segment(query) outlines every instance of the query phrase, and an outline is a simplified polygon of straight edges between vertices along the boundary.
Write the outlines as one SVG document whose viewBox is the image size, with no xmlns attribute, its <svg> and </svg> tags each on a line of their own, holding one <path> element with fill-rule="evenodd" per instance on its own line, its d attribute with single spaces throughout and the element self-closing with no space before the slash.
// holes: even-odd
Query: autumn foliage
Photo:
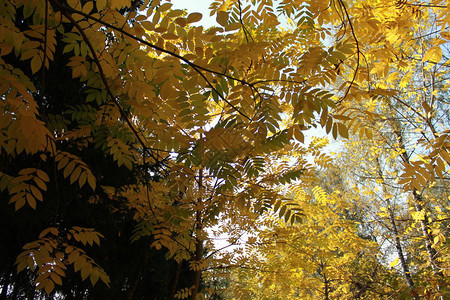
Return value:
<svg viewBox="0 0 450 300">
<path fill-rule="evenodd" d="M 2 263 L 0 270 L 1 297 L 13 299 L 44 297 L 142 299 L 404 299 L 443 299 L 449 295 L 449 149 L 450 141 L 448 93 L 450 7 L 446 1 L 324 1 L 218 0 L 210 2 L 209 11 L 218 23 L 212 28 L 201 26 L 202 14 L 174 8 L 168 0 L 14 0 L 0 2 L 0 147 L 1 243 Z M 341 142 L 330 154 L 329 138 Z"/>
</svg>

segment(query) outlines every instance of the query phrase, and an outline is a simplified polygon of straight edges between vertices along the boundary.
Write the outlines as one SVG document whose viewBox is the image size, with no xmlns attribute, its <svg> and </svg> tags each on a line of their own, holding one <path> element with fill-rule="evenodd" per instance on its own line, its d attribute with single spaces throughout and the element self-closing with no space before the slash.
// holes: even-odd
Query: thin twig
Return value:
<svg viewBox="0 0 450 300">
<path fill-rule="evenodd" d="M 356 66 L 353 77 L 343 97 L 338 101 L 337 100 L 337 104 L 339 104 L 346 98 L 349 93 L 351 88 L 355 82 L 359 67 L 360 63 L 360 58 L 361 50 L 360 52 L 359 42 L 356 36 L 352 21 L 350 17 L 344 2 L 342 1 L 344 0 L 338 0 L 338 1 L 341 5 L 341 7 L 345 13 L 346 16 L 350 27 L 351 33 L 354 39 L 356 47 L 357 53 L 357 59 Z"/>
</svg>

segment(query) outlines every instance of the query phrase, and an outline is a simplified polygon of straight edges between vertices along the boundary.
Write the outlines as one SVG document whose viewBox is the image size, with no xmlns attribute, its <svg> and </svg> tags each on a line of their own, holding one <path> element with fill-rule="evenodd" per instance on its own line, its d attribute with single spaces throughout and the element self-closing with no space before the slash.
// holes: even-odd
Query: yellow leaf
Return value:
<svg viewBox="0 0 450 300">
<path fill-rule="evenodd" d="M 105 272 L 101 271 L 100 274 L 100 279 L 109 287 L 110 280 L 108 275 Z"/>
<path fill-rule="evenodd" d="M 93 174 L 92 173 L 88 173 L 87 175 L 87 179 L 88 183 L 92 189 L 93 190 L 95 190 L 96 186 L 96 180 Z"/>
<path fill-rule="evenodd" d="M 65 274 L 64 270 L 63 270 L 59 267 L 58 266 L 54 266 L 53 268 L 54 272 L 55 272 L 59 275 L 63 277 L 65 276 Z"/>
<path fill-rule="evenodd" d="M 167 17 L 172 18 L 174 18 L 180 16 L 184 14 L 184 11 L 180 9 L 176 9 L 171 11 L 167 14 Z"/>
<path fill-rule="evenodd" d="M 194 23 L 200 21 L 202 18 L 202 14 L 200 13 L 194 12 L 196 13 L 193 13 L 189 14 L 187 18 L 186 17 L 186 22 L 189 23 Z"/>
<path fill-rule="evenodd" d="M 171 33 L 165 33 L 167 34 L 163 34 L 162 37 L 167 40 L 179 39 L 177 38 L 179 37 L 175 34 Z"/>
<path fill-rule="evenodd" d="M 44 172 L 38 169 L 37 168 L 37 172 L 36 170 L 38 177 L 39 175 L 39 178 L 46 182 L 50 181 L 49 180 L 49 179 L 48 175 Z"/>
<path fill-rule="evenodd" d="M 412 212 L 412 216 L 415 221 L 419 221 L 423 220 L 425 216 L 425 212 L 423 211 L 419 211 L 417 212 Z"/>
<path fill-rule="evenodd" d="M 428 61 L 432 62 L 437 63 L 442 59 L 442 51 L 440 47 L 439 46 L 435 46 L 428 49 L 423 58 L 424 63 L 425 62 Z"/>
<path fill-rule="evenodd" d="M 73 161 L 71 162 L 70 162 L 64 170 L 63 172 L 63 176 L 66 178 L 72 173 L 75 167 L 75 162 Z"/>
<path fill-rule="evenodd" d="M 52 280 L 48 279 L 44 281 L 44 289 L 47 294 L 49 294 L 53 291 L 54 287 L 54 282 Z"/>
<path fill-rule="evenodd" d="M 58 235 L 58 230 L 54 227 L 50 227 L 45 229 L 40 233 L 39 238 L 43 238 L 45 236 L 49 233 L 51 233 L 56 236 Z"/>
<path fill-rule="evenodd" d="M 69 161 L 69 158 L 66 156 L 64 156 L 59 162 L 57 167 L 58 169 L 59 170 L 66 166 Z M 56 158 L 55 160 L 57 160 Z"/>
<path fill-rule="evenodd" d="M 62 285 L 62 281 L 60 276 L 54 272 L 53 271 L 50 275 L 51 278 L 54 282 L 55 283 L 59 285 Z"/>
<path fill-rule="evenodd" d="M 298 129 L 295 129 L 293 132 L 293 134 L 296 140 L 302 143 L 304 143 L 304 136 L 302 131 Z"/>
<path fill-rule="evenodd" d="M 83 7 L 82 11 L 87 14 L 88 14 L 92 11 L 93 7 L 93 2 L 90 1 L 86 3 Z"/>
<path fill-rule="evenodd" d="M 31 69 L 33 74 L 37 72 L 41 68 L 42 64 L 42 61 L 38 54 L 33 57 L 31 61 Z"/>
<path fill-rule="evenodd" d="M 162 4 L 160 7 L 159 5 L 158 12 L 163 12 L 170 9 L 172 6 L 172 4 L 170 3 L 166 3 Z"/>
<path fill-rule="evenodd" d="M 180 18 L 182 17 L 178 18 L 175 21 L 175 23 L 181 26 L 182 27 L 186 26 L 187 24 L 187 22 L 185 18 Z"/>
<path fill-rule="evenodd" d="M 96 2 L 97 10 L 99 11 L 103 10 L 103 9 L 106 5 L 106 0 L 97 0 Z"/>
<path fill-rule="evenodd" d="M 74 262 L 74 268 L 75 272 L 79 271 L 82 268 L 86 261 L 84 257 L 82 256 L 78 256 Z"/>
<path fill-rule="evenodd" d="M 446 149 L 442 149 L 444 150 L 441 150 L 439 154 L 440 154 L 440 155 L 446 162 L 450 164 L 450 155 L 448 153 Z"/>
<path fill-rule="evenodd" d="M 26 198 L 28 203 L 31 208 L 36 209 L 36 201 L 34 197 L 30 194 L 26 194 Z"/>
<path fill-rule="evenodd" d="M 435 236 L 434 239 L 434 243 L 433 244 L 435 245 L 439 243 L 439 236 Z"/>
<path fill-rule="evenodd" d="M 222 11 L 218 11 L 216 19 L 217 22 L 224 27 L 227 25 L 228 19 L 228 12 Z"/>
<path fill-rule="evenodd" d="M 86 262 L 82 265 L 81 272 L 81 276 L 83 281 L 91 274 L 92 270 L 92 264 L 88 262 Z"/>
<path fill-rule="evenodd" d="M 128 1 L 120 0 L 112 0 L 108 1 L 110 2 L 110 7 L 114 9 L 119 9 L 123 7 L 125 7 L 129 5 Z"/>
<path fill-rule="evenodd" d="M 91 274 L 90 276 L 90 280 L 93 286 L 95 285 L 99 278 L 99 273 L 98 269 L 94 269 Z"/>
<path fill-rule="evenodd" d="M 72 7 L 72 8 L 79 9 L 81 5 L 80 0 L 70 0 L 66 2 Z"/>
<path fill-rule="evenodd" d="M 82 170 L 79 166 L 78 169 L 77 167 L 71 175 L 70 178 L 70 183 L 72 184 L 77 180 L 78 180 L 80 175 L 82 171 Z"/>
<path fill-rule="evenodd" d="M 37 170 L 33 168 L 26 168 L 21 170 L 20 170 L 18 174 L 21 175 L 27 175 L 35 172 Z"/>
<path fill-rule="evenodd" d="M 32 193 L 35 198 L 40 201 L 43 201 L 43 197 L 41 192 L 40 192 L 38 188 L 32 185 L 29 186 Z"/>
<path fill-rule="evenodd" d="M 390 263 L 390 267 L 394 267 L 398 264 L 399 260 L 399 258 L 397 258 L 392 262 Z"/>
<path fill-rule="evenodd" d="M 40 189 L 45 191 L 47 190 L 47 186 L 45 184 L 43 180 L 38 177 L 33 177 L 33 179 L 36 184 Z"/>
<path fill-rule="evenodd" d="M 26 259 L 22 259 L 17 265 L 17 273 L 21 272 L 23 270 L 27 267 L 27 261 Z"/>
<path fill-rule="evenodd" d="M 373 137 L 373 135 L 372 130 L 371 130 L 368 128 L 364 128 L 364 132 L 366 136 L 370 139 L 374 138 Z"/>
<path fill-rule="evenodd" d="M 79 260 L 77 259 L 80 257 L 79 252 L 75 250 L 76 251 L 72 251 L 69 255 L 68 257 L 68 261 L 69 263 L 73 263 Z"/>
<path fill-rule="evenodd" d="M 84 186 L 85 183 L 87 178 L 87 174 L 88 173 L 84 172 L 80 175 L 80 177 L 78 181 L 80 189 L 83 185 Z"/>
<path fill-rule="evenodd" d="M 237 30 L 241 28 L 241 24 L 239 23 L 233 23 L 231 24 L 230 24 L 226 26 L 225 25 L 225 30 L 228 31 L 232 31 Z"/>
<path fill-rule="evenodd" d="M 26 202 L 24 197 L 20 197 L 19 200 L 18 198 L 16 202 L 15 200 L 15 211 L 19 210 L 20 208 L 24 206 L 25 202 Z"/>
<path fill-rule="evenodd" d="M 348 138 L 349 136 L 348 130 L 346 126 L 342 123 L 337 123 L 337 127 L 338 129 L 339 135 L 345 138 Z"/>
<path fill-rule="evenodd" d="M 64 259 L 64 253 L 62 252 L 56 252 L 55 255 L 56 258 L 60 260 Z"/>
</svg>

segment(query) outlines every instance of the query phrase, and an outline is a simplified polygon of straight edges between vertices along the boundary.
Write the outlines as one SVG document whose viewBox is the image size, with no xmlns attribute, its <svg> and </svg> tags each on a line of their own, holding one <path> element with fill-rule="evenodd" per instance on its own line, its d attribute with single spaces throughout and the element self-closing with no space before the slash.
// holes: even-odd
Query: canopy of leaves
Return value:
<svg viewBox="0 0 450 300">
<path fill-rule="evenodd" d="M 90 0 L 13 0 L 0 4 L 0 179 L 2 234 L 0 284 L 3 298 L 65 297 L 90 298 L 109 295 L 119 298 L 220 298 L 267 299 L 275 295 L 281 299 L 426 297 L 444 298 L 448 292 L 448 182 L 449 162 L 448 75 L 449 3 L 438 0 L 421 3 L 378 1 L 327 1 L 213 0 L 208 8 L 218 25 L 207 29 L 199 25 L 203 15 L 173 8 L 170 1 Z M 310 138 L 309 129 L 321 126 L 330 137 L 347 141 L 340 157 L 333 157 L 325 150 L 327 138 Z M 229 244 L 221 248 L 214 240 L 225 236 Z M 390 241 L 397 251 L 390 252 L 384 241 Z M 389 263 L 395 252 L 400 263 Z M 411 249 L 420 246 L 424 249 L 419 254 Z"/>
</svg>

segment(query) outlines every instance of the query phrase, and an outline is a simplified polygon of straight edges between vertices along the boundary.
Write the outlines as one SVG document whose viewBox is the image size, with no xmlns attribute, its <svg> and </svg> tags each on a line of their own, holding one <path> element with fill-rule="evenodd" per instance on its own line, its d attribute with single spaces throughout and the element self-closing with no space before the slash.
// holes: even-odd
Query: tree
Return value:
<svg viewBox="0 0 450 300">
<path fill-rule="evenodd" d="M 102 202 L 109 198 L 134 211 L 134 220 L 139 223 L 133 239 L 151 235 L 156 250 L 164 246 L 179 265 L 188 260 L 193 271 L 192 283 L 175 295 L 197 297 L 200 285 L 200 277 L 205 266 L 203 258 L 207 227 L 217 222 L 215 218 L 221 213 L 234 221 L 238 217 L 228 213 L 236 209 L 241 213 L 240 225 L 248 224 L 256 212 L 277 200 L 263 197 L 270 194 L 276 179 L 268 187 L 256 185 L 269 155 L 283 148 L 292 139 L 303 140 L 303 132 L 313 121 L 315 112 L 325 114 L 334 103 L 330 92 L 314 87 L 333 78 L 331 63 L 351 52 L 352 44 L 340 43 L 324 52 L 315 32 L 308 27 L 294 31 L 284 31 L 276 27 L 279 23 L 271 2 L 262 2 L 259 7 L 237 1 L 229 3 L 214 2 L 211 7 L 220 26 L 207 30 L 192 24 L 202 19 L 200 14 L 171 9 L 171 4 L 158 1 L 48 1 L 9 1 L 2 7 L 1 46 L 2 137 L 0 143 L 3 162 L 21 161 L 16 167 L 2 167 L 1 189 L 19 214 L 30 207 L 38 212 L 53 198 L 58 205 L 49 207 L 48 212 L 55 222 L 36 226 L 36 233 L 42 231 L 37 240 L 26 244 L 17 259 L 18 270 L 37 271 L 36 277 L 31 276 L 38 288 L 50 293 L 61 284 L 69 265 L 80 271 L 82 279 L 90 278 L 94 285 L 99 278 L 107 285 L 111 280 L 100 266 L 72 241 L 84 244 L 100 243 L 101 233 L 68 220 L 77 213 L 66 209 L 81 209 L 68 204 L 61 192 L 84 198 L 101 196 Z M 108 182 L 103 168 L 93 172 L 101 154 L 116 161 L 118 172 L 133 179 Z M 72 78 L 62 77 L 62 85 L 75 82 L 74 87 L 53 91 L 51 72 L 60 68 L 70 71 Z M 280 174 L 287 181 L 298 177 L 299 170 L 287 168 Z M 322 58 L 306 73 L 297 72 L 318 54 Z M 280 6 L 289 16 L 302 7 Z M 305 55 L 286 59 L 285 51 Z M 246 205 L 258 199 L 266 200 L 252 205 L 252 210 Z M 285 123 L 283 117 L 291 119 L 292 123 Z M 93 225 L 91 216 L 87 225 Z M 67 214 L 61 215 L 62 206 Z"/>
<path fill-rule="evenodd" d="M 380 253 L 388 253 L 383 245 L 383 237 L 392 241 L 399 259 L 391 263 L 391 267 L 400 262 L 403 280 L 409 287 L 409 291 L 399 285 L 398 269 L 383 273 L 382 278 L 392 286 L 385 295 L 406 295 L 417 298 L 418 294 L 443 299 L 448 292 L 443 274 L 447 268 L 448 250 L 445 212 L 448 205 L 448 195 L 444 192 L 448 179 L 448 110 L 443 95 L 447 94 L 447 87 L 441 83 L 447 72 L 446 62 L 440 63 L 446 54 L 446 4 L 438 1 L 426 4 L 398 2 L 396 8 L 385 2 L 358 2 L 347 5 L 341 12 L 345 16 L 350 16 L 350 26 L 343 26 L 337 36 L 351 36 L 357 41 L 355 57 L 338 65 L 340 72 L 349 79 L 340 88 L 347 96 L 330 115 L 340 120 L 350 128 L 353 140 L 347 144 L 349 161 L 336 161 L 340 169 L 339 173 L 358 194 L 358 211 L 369 210 L 360 217 L 364 227 L 372 227 L 371 234 L 378 241 Z M 268 263 L 270 267 L 280 267 L 280 262 L 267 259 L 259 264 Z M 333 131 L 328 128 L 336 137 L 339 131 L 346 137 L 344 126 Z M 268 288 L 276 287 L 280 282 L 269 280 Z M 386 261 L 375 259 L 376 263 L 386 266 Z M 330 295 L 328 287 L 323 294 L 325 298 Z M 326 115 L 320 120 L 326 128 Z M 256 288 L 261 288 L 259 280 L 255 280 Z M 417 248 L 425 249 L 418 256 Z M 279 291 L 287 291 L 286 286 Z M 337 188 L 335 182 L 332 191 Z M 268 230 L 272 234 L 276 229 Z M 284 279 L 290 276 L 282 274 Z"/>
<path fill-rule="evenodd" d="M 38 297 L 33 281 L 37 278 L 33 273 L 24 271 L 16 275 L 17 266 L 16 259 L 24 245 L 35 240 L 43 229 L 50 226 L 53 232 L 57 229 L 61 243 L 65 242 L 73 226 L 95 227 L 104 237 L 101 248 L 89 249 L 89 256 L 104 269 L 108 276 L 103 278 L 110 280 L 110 287 L 83 282 L 79 275 L 69 268 L 52 275 L 47 273 L 54 282 L 58 294 L 69 298 L 91 297 L 97 299 L 99 295 L 113 299 L 121 299 L 151 294 L 163 299 L 168 295 L 176 263 L 172 260 L 166 261 L 164 251 L 148 250 L 150 238 L 131 244 L 129 241 L 137 224 L 124 199 L 109 200 L 103 190 L 71 185 L 64 177 L 72 178 L 62 171 L 58 174 L 58 169 L 65 166 L 75 172 L 77 168 L 69 159 L 78 159 L 86 164 L 97 179 L 97 184 L 103 186 L 118 187 L 134 183 L 142 170 L 136 168 L 131 171 L 115 162 L 113 157 L 102 144 L 107 138 L 124 133 L 119 123 L 109 124 L 104 120 L 102 125 L 97 126 L 90 137 L 85 135 L 86 131 L 77 136 L 66 135 L 62 139 L 62 133 L 75 132 L 77 128 L 88 128 L 91 123 L 96 122 L 98 105 L 92 103 L 84 104 L 86 85 L 82 82 L 72 79 L 72 70 L 66 66 L 69 56 L 63 53 L 64 45 L 59 44 L 55 47 L 53 60 L 48 71 L 44 75 L 41 71 L 31 75 L 31 71 L 19 57 L 9 54 L 2 57 L 10 64 L 19 66 L 29 75 L 31 83 L 37 87 L 37 94 L 33 94 L 39 105 L 39 117 L 54 134 L 59 149 L 66 151 L 66 157 L 55 163 L 37 159 L 39 154 L 13 153 L 9 155 L 2 147 L 2 199 L 9 199 L 7 190 L 12 188 L 8 174 L 16 174 L 22 169 L 32 166 L 46 172 L 52 183 L 45 185 L 40 178 L 31 178 L 38 191 L 30 185 L 21 193 L 31 190 L 32 195 L 43 194 L 43 202 L 36 205 L 37 213 L 26 207 L 15 213 L 14 206 L 2 200 L 2 226 L 1 239 L 9 243 L 2 243 L 1 294 L 3 298 L 15 299 L 21 297 L 31 298 Z M 76 244 L 82 250 L 84 244 L 96 241 L 78 232 Z M 29 24 L 30 18 L 25 18 L 20 8 L 16 15 L 15 24 Z M 160 175 L 162 165 L 149 167 L 154 172 L 153 181 Z M 7 112 L 2 111 L 2 121 L 7 121 L 11 116 L 10 107 L 5 106 Z M 85 256 L 74 253 L 69 259 L 81 262 Z M 23 142 L 27 142 L 29 125 L 25 121 L 23 130 L 28 132 Z M 90 279 L 94 282 L 98 277 L 92 272 Z M 7 136 L 2 135 L 2 142 L 10 142 Z M 25 198 L 29 204 L 33 204 L 33 198 Z M 48 280 L 44 288 L 50 288 L 52 284 Z M 146 285 L 142 282 L 154 282 L 155 285 Z M 186 273 L 187 267 L 183 267 L 181 272 Z M 156 284 L 166 289 L 156 289 Z M 95 136 L 96 143 L 92 143 L 92 136 Z M 14 131 L 8 126 L 2 129 Z M 88 263 L 78 265 L 90 267 Z M 90 230 L 85 233 L 95 233 Z M 61 280 L 57 276 L 66 278 Z"/>
<path fill-rule="evenodd" d="M 432 196 L 434 186 L 446 187 L 448 168 L 448 146 L 445 141 L 448 137 L 448 109 L 442 101 L 443 95 L 447 94 L 447 87 L 439 83 L 446 78 L 447 68 L 446 63 L 440 64 L 446 49 L 445 17 L 447 12 L 443 3 L 435 2 L 426 5 L 399 2 L 393 15 L 378 13 L 385 8 L 376 5 L 366 6 L 368 18 L 359 18 L 358 21 L 374 27 L 380 35 L 377 43 L 372 43 L 366 50 L 362 50 L 365 55 L 364 67 L 368 69 L 364 73 L 369 79 L 368 84 L 361 84 L 367 80 L 361 80 L 360 91 L 366 90 L 370 103 L 348 106 L 346 114 L 350 115 L 354 113 L 368 116 L 364 123 L 357 124 L 359 128 L 370 127 L 377 133 L 378 151 L 380 158 L 369 176 L 373 179 L 377 178 L 381 190 L 386 191 L 389 186 L 403 193 L 402 197 L 409 195 L 409 203 L 403 203 L 401 210 L 408 215 L 406 208 L 411 207 L 415 212 L 410 216 L 414 221 L 412 227 L 418 226 L 427 255 L 427 263 L 431 268 L 437 282 L 430 284 L 442 291 L 438 283 L 442 280 L 446 262 L 445 254 L 441 258 L 438 253 L 445 253 L 445 246 L 437 244 L 445 241 L 445 231 L 441 227 L 442 218 L 435 210 L 441 211 L 447 204 L 446 196 L 439 198 Z M 393 230 L 395 230 L 394 216 L 390 215 Z M 387 205 L 387 213 L 391 214 L 393 208 Z M 404 263 L 402 263 L 406 278 L 408 273 Z M 383 63 L 386 60 L 392 62 L 391 66 Z M 440 238 L 435 238 L 434 234 L 442 234 Z M 407 278 L 409 285 L 413 282 Z M 441 282 L 442 287 L 448 285 Z M 407 232 L 412 229 L 407 226 Z M 400 181 L 396 180 L 400 174 Z"/>
<path fill-rule="evenodd" d="M 384 86 L 373 89 L 367 75 L 388 73 L 390 60 L 396 60 L 400 71 L 413 52 L 398 53 L 399 46 L 411 46 L 422 24 L 410 22 L 420 13 L 435 15 L 440 31 L 445 31 L 447 10 L 441 2 L 419 7 L 402 1 L 393 13 L 386 13 L 368 3 L 336 1 L 281 2 L 263 1 L 212 1 L 210 9 L 219 26 L 206 29 L 196 25 L 202 14 L 172 9 L 171 3 L 157 0 L 147 1 L 16 0 L 5 3 L 0 10 L 0 89 L 1 95 L 0 152 L 1 156 L 0 190 L 17 212 L 9 215 L 17 222 L 35 210 L 38 216 L 32 235 L 39 238 L 28 237 L 16 262 L 18 270 L 29 273 L 25 284 L 34 296 L 34 285 L 48 293 L 63 291 L 64 279 L 73 282 L 68 270 L 80 271 L 82 281 L 89 278 L 93 286 L 99 279 L 108 285 L 111 280 L 95 256 L 87 254 L 86 245 L 100 244 L 101 239 L 110 230 L 120 234 L 136 224 L 132 239 L 141 250 L 150 243 L 152 250 L 140 252 L 139 259 L 149 263 L 138 267 L 134 279 L 127 275 L 118 280 L 130 298 L 137 297 L 136 287 L 146 270 L 164 254 L 171 260 L 172 280 L 164 279 L 165 297 L 197 299 L 210 293 L 202 285 L 202 277 L 214 276 L 207 270 L 236 262 L 212 244 L 210 233 L 216 224 L 226 224 L 220 231 L 229 235 L 233 245 L 249 230 L 259 227 L 263 215 L 272 208 L 288 223 L 300 221 L 300 204 L 286 199 L 281 186 L 299 180 L 310 182 L 313 168 L 303 157 L 309 153 L 317 157 L 317 163 L 326 165 L 330 159 L 318 151 L 303 149 L 304 133 L 310 127 L 320 125 L 336 138 L 354 132 L 371 138 L 374 125 L 364 119 L 375 120 L 377 111 L 363 108 L 366 100 L 384 99 L 397 95 Z M 412 193 L 418 214 L 423 211 L 421 188 L 436 175 L 443 177 L 448 170 L 447 130 L 435 131 L 430 117 L 423 115 L 432 134 L 424 139 L 424 147 L 430 147 L 421 161 L 406 160 L 401 184 Z M 326 295 L 341 288 L 329 285 L 328 268 L 340 264 L 341 257 L 319 249 L 325 256 L 316 277 L 323 279 Z M 429 245 L 434 238 L 426 219 L 421 217 L 422 231 L 431 263 L 437 276 L 440 268 Z M 423 60 L 433 61 L 440 57 L 442 40 L 432 42 Z M 326 206 L 320 207 L 330 219 L 345 223 L 340 210 L 332 211 Z M 102 225 L 91 209 L 100 206 L 105 221 Z M 109 250 L 114 245 L 103 241 L 99 249 Z M 422 108 L 430 114 L 436 101 Z M 364 245 L 353 229 L 349 234 Z M 396 135 L 401 148 L 404 136 Z M 438 244 L 445 248 L 444 241 L 438 238 Z M 279 24 L 284 17 L 287 24 Z"/>
<path fill-rule="evenodd" d="M 249 247 L 247 256 L 257 257 L 261 260 L 256 264 L 252 261 L 236 271 L 236 277 L 240 279 L 235 285 L 235 294 L 243 299 L 249 298 L 256 299 L 347 299 L 365 297 L 374 297 L 381 298 L 385 295 L 392 294 L 388 287 L 383 286 L 379 280 L 387 270 L 376 259 L 378 250 L 375 242 L 358 235 L 358 223 L 346 216 L 345 211 L 350 209 L 351 202 L 346 200 L 349 194 L 336 191 L 330 196 L 318 186 L 314 187 L 312 193 L 306 192 L 303 185 L 296 188 L 294 201 L 301 207 L 305 215 L 300 223 L 292 225 L 273 220 L 270 228 L 261 231 L 257 236 L 254 247 Z"/>
</svg>

